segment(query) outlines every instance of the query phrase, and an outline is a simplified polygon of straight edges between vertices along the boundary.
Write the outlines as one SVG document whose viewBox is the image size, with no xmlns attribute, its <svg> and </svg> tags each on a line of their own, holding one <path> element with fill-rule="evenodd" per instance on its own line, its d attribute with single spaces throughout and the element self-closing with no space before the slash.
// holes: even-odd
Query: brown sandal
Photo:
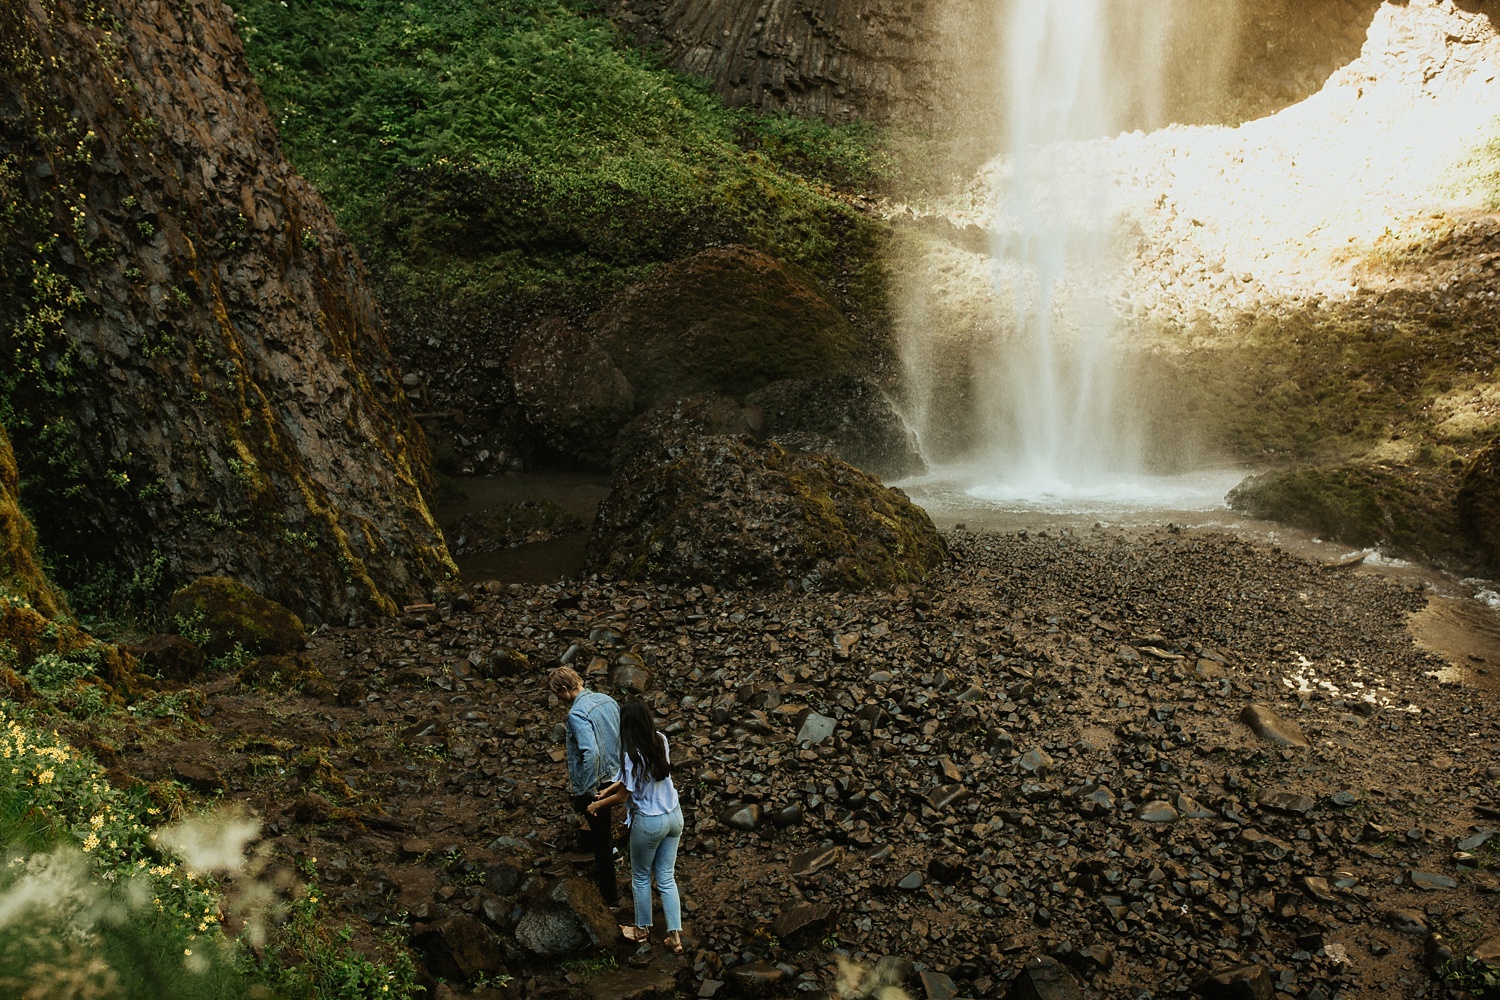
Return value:
<svg viewBox="0 0 1500 1000">
<path fill-rule="evenodd" d="M 628 925 L 620 925 L 620 931 L 627 941 L 637 944 L 646 944 L 649 940 L 649 928 L 639 928 Z"/>
<path fill-rule="evenodd" d="M 664 942 L 667 947 L 675 954 L 682 955 L 685 949 L 679 932 L 667 936 Z"/>
</svg>

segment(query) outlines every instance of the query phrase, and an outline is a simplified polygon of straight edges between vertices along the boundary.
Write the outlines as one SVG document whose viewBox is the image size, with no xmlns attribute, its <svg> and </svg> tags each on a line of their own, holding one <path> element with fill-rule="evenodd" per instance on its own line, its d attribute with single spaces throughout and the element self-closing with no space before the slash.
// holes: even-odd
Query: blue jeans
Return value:
<svg viewBox="0 0 1500 1000">
<path fill-rule="evenodd" d="M 682 927 L 680 898 L 675 879 L 675 863 L 684 826 L 683 814 L 680 806 L 667 814 L 652 816 L 634 814 L 631 819 L 630 850 L 635 921 L 638 927 L 650 927 L 652 923 L 651 885 L 653 874 L 661 897 L 668 933 L 680 931 Z"/>
</svg>

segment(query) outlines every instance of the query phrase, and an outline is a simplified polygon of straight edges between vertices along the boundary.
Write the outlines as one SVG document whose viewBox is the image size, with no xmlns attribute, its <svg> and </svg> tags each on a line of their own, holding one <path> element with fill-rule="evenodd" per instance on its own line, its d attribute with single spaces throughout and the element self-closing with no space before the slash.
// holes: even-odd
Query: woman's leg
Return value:
<svg viewBox="0 0 1500 1000">
<path fill-rule="evenodd" d="M 637 927 L 650 928 L 652 921 L 651 878 L 653 864 L 664 835 L 666 817 L 637 815 L 632 817 L 630 841 L 632 894 Z"/>
<path fill-rule="evenodd" d="M 684 823 L 681 807 L 658 819 L 666 820 L 662 827 L 662 836 L 655 854 L 653 867 L 658 890 L 661 896 L 668 934 L 677 934 L 682 929 L 680 896 L 675 877 L 675 864 Z"/>
</svg>

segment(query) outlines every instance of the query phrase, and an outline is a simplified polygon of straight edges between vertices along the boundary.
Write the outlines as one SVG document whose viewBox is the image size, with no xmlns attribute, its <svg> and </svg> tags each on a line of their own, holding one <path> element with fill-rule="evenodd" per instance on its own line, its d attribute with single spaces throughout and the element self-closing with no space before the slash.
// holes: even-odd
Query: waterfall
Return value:
<svg viewBox="0 0 1500 1000">
<path fill-rule="evenodd" d="M 1009 490 L 1022 495 L 1073 494 L 1134 473 L 1140 446 L 1126 410 L 1118 406 L 1117 363 L 1112 349 L 1114 318 L 1099 278 L 1111 269 L 1107 171 L 1096 141 L 1114 126 L 1108 77 L 1108 5 L 1106 0 L 1012 0 L 1001 8 L 1005 23 L 1003 62 L 1007 116 L 1006 168 L 995 191 L 992 212 L 993 280 L 1000 302 L 1009 304 L 1008 332 L 977 359 L 979 460 L 991 466 Z"/>
<path fill-rule="evenodd" d="M 1002 104 L 1000 154 L 984 168 L 973 190 L 985 192 L 973 220 L 989 234 L 985 300 L 956 311 L 950 303 L 965 296 L 957 272 L 980 266 L 951 250 L 927 255 L 925 272 L 909 281 L 907 308 L 912 317 L 904 351 L 909 387 L 909 415 L 939 478 L 957 484 L 971 497 L 1000 503 L 1153 502 L 1144 465 L 1145 433 L 1138 391 L 1130 383 L 1114 296 L 1127 249 L 1117 229 L 1110 141 L 1124 130 L 1165 125 L 1163 96 L 1174 30 L 1182 28 L 1183 0 L 997 0 L 996 99 Z M 946 328 L 960 315 L 963 331 Z"/>
</svg>

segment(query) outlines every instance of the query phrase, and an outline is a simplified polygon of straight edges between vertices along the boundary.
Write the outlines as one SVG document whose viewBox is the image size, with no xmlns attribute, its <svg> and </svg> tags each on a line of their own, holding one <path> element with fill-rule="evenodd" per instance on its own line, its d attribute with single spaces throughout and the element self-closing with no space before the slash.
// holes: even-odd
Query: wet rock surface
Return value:
<svg viewBox="0 0 1500 1000">
<path fill-rule="evenodd" d="M 630 385 L 601 348 L 588 335 L 555 318 L 546 320 L 519 338 L 508 359 L 517 400 L 531 424 L 537 428 L 547 444 L 565 456 L 596 467 L 607 467 L 616 434 L 631 417 L 635 405 Z"/>
<path fill-rule="evenodd" d="M 747 588 L 863 590 L 919 581 L 947 555 L 941 539 L 925 512 L 910 502 L 905 494 L 844 463 L 820 454 L 791 452 L 773 443 L 726 436 L 690 438 L 669 449 L 665 462 L 631 464 L 617 476 L 596 515 L 585 561 L 591 570 L 613 578 L 662 581 L 699 581 Z"/>
<path fill-rule="evenodd" d="M 320 631 L 305 654 L 341 695 L 320 697 L 222 682 L 205 687 L 204 735 L 176 743 L 167 722 L 112 746 L 116 768 L 134 775 L 168 775 L 172 760 L 193 760 L 262 814 L 272 856 L 314 867 L 328 905 L 366 942 L 396 928 L 428 968 L 466 969 L 476 939 L 527 995 L 561 995 L 583 988 L 537 950 L 568 944 L 592 955 L 609 916 L 586 901 L 591 857 L 576 852 L 578 823 L 562 787 L 561 707 L 545 691 L 546 669 L 564 655 L 599 689 L 624 651 L 650 668 L 645 698 L 670 734 L 687 821 L 679 865 L 688 948 L 679 960 L 656 943 L 649 957 L 683 995 L 832 996 L 841 956 L 870 991 L 899 982 L 915 995 L 952 981 L 959 997 L 1176 995 L 1374 997 L 1443 995 L 1428 960 L 1430 934 L 1457 955 L 1490 962 L 1499 932 L 1487 835 L 1500 827 L 1494 701 L 1430 676 L 1435 661 L 1412 645 L 1403 622 L 1426 596 L 1376 576 L 1330 572 L 1288 554 L 1211 533 L 978 534 L 949 533 L 954 558 L 922 585 L 869 594 L 810 594 L 581 582 L 544 586 L 479 585 L 404 624 Z M 1267 706 L 1303 731 L 1308 748 L 1267 743 L 1238 718 L 1250 704 Z M 527 657 L 521 671 L 492 681 L 475 667 L 503 649 Z M 798 740 L 813 715 L 835 721 L 828 739 Z M 1152 802 L 1171 806 L 1175 822 L 1136 818 Z M 643 975 L 617 985 L 658 990 L 661 979 Z M 618 942 L 622 971 L 633 949 Z"/>
<path fill-rule="evenodd" d="M 747 396 L 746 405 L 758 407 L 764 417 L 764 433 L 789 448 L 824 452 L 888 481 L 924 473 L 926 468 L 915 439 L 881 389 L 867 376 L 846 375 L 827 378 L 776 382 Z"/>
</svg>

